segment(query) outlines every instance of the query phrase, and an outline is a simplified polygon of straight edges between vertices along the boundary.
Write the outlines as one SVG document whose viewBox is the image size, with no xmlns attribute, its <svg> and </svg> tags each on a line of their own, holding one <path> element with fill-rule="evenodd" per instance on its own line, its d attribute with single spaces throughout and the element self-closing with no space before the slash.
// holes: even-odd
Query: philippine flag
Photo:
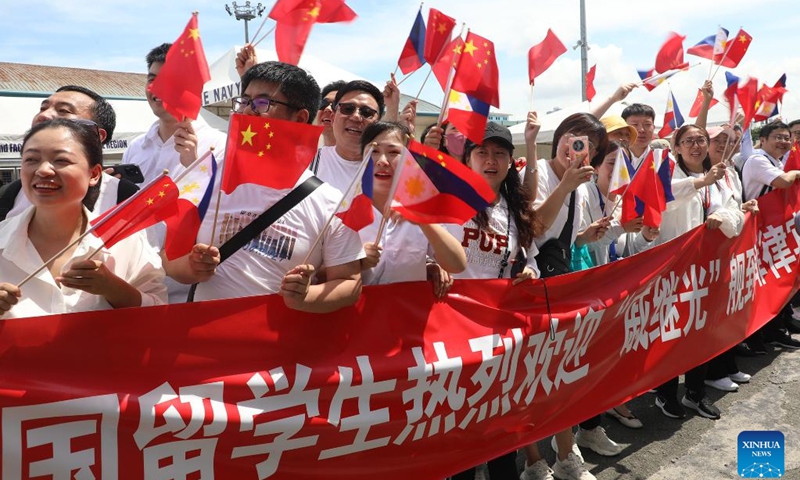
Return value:
<svg viewBox="0 0 800 480">
<path fill-rule="evenodd" d="M 617 195 L 623 192 L 630 183 L 632 178 L 636 171 L 631 162 L 629 157 L 623 148 L 618 149 L 611 177 L 608 190 L 609 195 Z"/>
<path fill-rule="evenodd" d="M 648 91 L 652 91 L 658 86 L 665 82 L 668 78 L 681 71 L 687 68 L 681 69 L 673 69 L 662 73 L 658 73 L 653 69 L 636 71 L 642 80 L 642 84 Z"/>
<path fill-rule="evenodd" d="M 166 256 L 170 260 L 183 256 L 190 252 L 197 239 L 197 234 L 210 203 L 217 170 L 217 163 L 213 154 L 200 159 L 188 167 L 184 175 L 176 183 L 179 194 L 177 202 L 178 208 L 178 214 L 165 220 L 167 230 L 164 249 Z"/>
<path fill-rule="evenodd" d="M 342 210 L 336 213 L 343 223 L 354 231 L 358 231 L 373 223 L 374 219 L 372 198 L 373 196 L 373 184 L 374 166 L 372 158 L 369 158 L 363 172 L 360 184 L 357 184 L 355 193 L 350 201 L 345 200 L 342 204 Z"/>
<path fill-rule="evenodd" d="M 495 198 L 494 192 L 485 179 L 457 160 L 439 151 L 412 140 L 401 163 L 398 165 L 392 190 L 391 208 L 410 221 L 423 224 L 444 223 L 464 224 L 478 212 L 487 208 Z"/>
<path fill-rule="evenodd" d="M 424 51 L 426 28 L 420 9 L 418 13 L 402 52 L 398 61 L 398 66 L 404 75 L 408 75 L 420 68 L 427 62 L 423 56 Z"/>
<path fill-rule="evenodd" d="M 695 45 L 687 49 L 686 53 L 711 60 L 718 64 L 725 50 L 729 33 L 727 29 L 720 27 L 716 34 L 708 36 Z"/>
<path fill-rule="evenodd" d="M 476 144 L 482 143 L 487 122 L 490 106 L 489 104 L 463 93 L 451 89 L 450 93 L 447 112 L 445 119 L 451 123 L 461 133 Z"/>
<path fill-rule="evenodd" d="M 670 91 L 664 118 L 664 125 L 658 133 L 659 138 L 665 138 L 684 123 L 684 119 L 679 109 L 673 93 Z"/>
</svg>

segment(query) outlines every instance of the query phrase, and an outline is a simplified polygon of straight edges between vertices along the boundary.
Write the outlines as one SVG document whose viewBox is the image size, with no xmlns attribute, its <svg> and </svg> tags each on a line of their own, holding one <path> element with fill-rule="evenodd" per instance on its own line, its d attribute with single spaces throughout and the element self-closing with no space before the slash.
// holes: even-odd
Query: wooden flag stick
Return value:
<svg viewBox="0 0 800 480">
<path fill-rule="evenodd" d="M 270 17 L 268 15 L 264 17 L 264 18 L 257 29 L 252 38 L 254 39 L 258 38 L 258 36 L 260 32 Z M 265 35 L 265 36 L 269 34 L 269 32 Z M 252 45 L 255 46 L 255 45 L 256 44 Z"/>
<path fill-rule="evenodd" d="M 92 225 L 76 239 L 57 253 L 51 258 L 45 262 L 37 269 L 22 280 L 16 287 L 20 288 L 68 250 L 77 244 L 97 228 L 102 225 L 117 212 L 122 208 L 126 206 L 139 196 L 140 192 L 144 191 L 167 175 L 169 171 L 165 170 L 159 176 L 140 189 L 138 192 L 116 206 L 94 225 Z"/>
<path fill-rule="evenodd" d="M 321 241 L 331 224 L 336 215 L 342 207 L 347 199 L 353 191 L 357 182 L 361 181 L 364 169 L 371 156 L 375 143 L 373 142 L 368 149 L 364 156 L 357 172 L 338 204 L 333 213 L 329 218 L 312 245 L 300 265 L 307 264 L 308 263 L 312 254 Z"/>
<path fill-rule="evenodd" d="M 276 25 L 268 31 L 259 39 L 252 44 L 253 47 L 255 47 L 260 43 L 272 33 L 275 31 L 277 25 Z"/>
</svg>

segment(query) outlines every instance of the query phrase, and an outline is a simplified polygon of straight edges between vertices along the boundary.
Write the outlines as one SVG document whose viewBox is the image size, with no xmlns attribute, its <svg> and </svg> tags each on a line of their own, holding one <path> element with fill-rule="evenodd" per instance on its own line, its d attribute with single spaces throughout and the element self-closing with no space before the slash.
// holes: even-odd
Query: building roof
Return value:
<svg viewBox="0 0 800 480">
<path fill-rule="evenodd" d="M 144 74 L 62 67 L 0 62 L 0 92 L 9 93 L 23 93 L 30 97 L 33 92 L 48 94 L 65 85 L 77 85 L 86 86 L 108 99 L 123 98 L 131 98 L 144 99 L 144 87 L 146 83 L 146 75 Z"/>
</svg>

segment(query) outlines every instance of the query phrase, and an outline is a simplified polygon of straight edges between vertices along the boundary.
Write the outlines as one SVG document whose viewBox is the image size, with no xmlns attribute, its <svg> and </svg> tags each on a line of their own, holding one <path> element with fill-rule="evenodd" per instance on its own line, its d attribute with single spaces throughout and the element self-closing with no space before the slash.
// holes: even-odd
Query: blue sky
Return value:
<svg viewBox="0 0 800 480">
<path fill-rule="evenodd" d="M 145 72 L 144 56 L 151 47 L 176 38 L 194 10 L 200 11 L 200 28 L 209 64 L 233 46 L 244 43 L 244 24 L 228 15 L 221 0 L 174 1 L 156 0 L 118 1 L 32 0 L 6 2 L 0 34 L 1 61 L 137 72 Z M 741 76 L 752 75 L 771 85 L 784 71 L 789 76 L 783 114 L 787 119 L 800 118 L 800 96 L 793 89 L 800 76 L 800 55 L 793 46 L 800 15 L 793 0 L 676 0 L 665 2 L 610 0 L 587 0 L 587 24 L 590 66 L 597 63 L 596 89 L 599 97 L 608 96 L 620 83 L 638 80 L 635 70 L 652 68 L 656 52 L 671 30 L 686 35 L 685 48 L 714 33 L 720 24 L 735 33 L 741 26 L 754 37 L 750 50 L 734 73 Z M 542 39 L 550 27 L 569 48 L 579 39 L 579 1 L 512 0 L 430 0 L 423 5 L 426 19 L 428 6 L 437 8 L 495 43 L 501 79 L 500 110 L 521 119 L 530 106 L 530 89 L 527 82 L 527 50 Z M 305 51 L 382 85 L 394 67 L 420 3 L 406 0 L 351 0 L 347 2 L 360 17 L 350 24 L 317 25 L 312 32 Z M 536 81 L 533 107 L 540 112 L 580 103 L 580 51 L 570 50 Z M 687 61 L 703 64 L 669 80 L 681 109 L 687 114 L 697 89 L 709 73 L 708 61 L 687 55 Z M 666 104 L 668 88 L 664 85 L 652 92 L 637 88 L 627 99 L 652 104 L 659 117 Z M 433 80 L 429 80 L 421 97 L 439 105 L 443 96 Z M 405 94 L 415 95 L 426 72 L 421 70 L 401 86 Z M 718 98 L 722 98 L 724 68 L 714 78 Z M 261 18 L 250 23 L 251 34 L 258 28 Z M 724 104 L 711 111 L 724 117 Z M 268 47 L 274 40 L 268 37 L 259 47 Z M 265 16 L 273 4 L 267 0 Z M 275 24 L 269 19 L 264 30 Z"/>
</svg>

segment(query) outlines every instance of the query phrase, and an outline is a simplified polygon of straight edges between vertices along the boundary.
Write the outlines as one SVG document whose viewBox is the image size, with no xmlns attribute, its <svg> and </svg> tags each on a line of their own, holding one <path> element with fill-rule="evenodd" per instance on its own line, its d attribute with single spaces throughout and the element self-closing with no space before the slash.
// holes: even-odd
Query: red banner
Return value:
<svg viewBox="0 0 800 480">
<path fill-rule="evenodd" d="M 408 283 L 366 288 L 358 304 L 335 314 L 315 315 L 289 311 L 277 295 L 183 305 L 86 313 L 0 322 L 0 407 L 2 411 L 2 479 L 34 478 L 170 479 L 174 478 L 303 479 L 438 479 L 571 426 L 647 390 L 724 351 L 772 318 L 796 290 L 800 244 L 793 220 L 798 207 L 798 186 L 763 198 L 760 215 L 749 218 L 741 235 L 733 240 L 703 227 L 643 254 L 599 268 L 517 286 L 505 280 L 457 281 L 446 300 L 436 300 L 428 283 Z"/>
</svg>

